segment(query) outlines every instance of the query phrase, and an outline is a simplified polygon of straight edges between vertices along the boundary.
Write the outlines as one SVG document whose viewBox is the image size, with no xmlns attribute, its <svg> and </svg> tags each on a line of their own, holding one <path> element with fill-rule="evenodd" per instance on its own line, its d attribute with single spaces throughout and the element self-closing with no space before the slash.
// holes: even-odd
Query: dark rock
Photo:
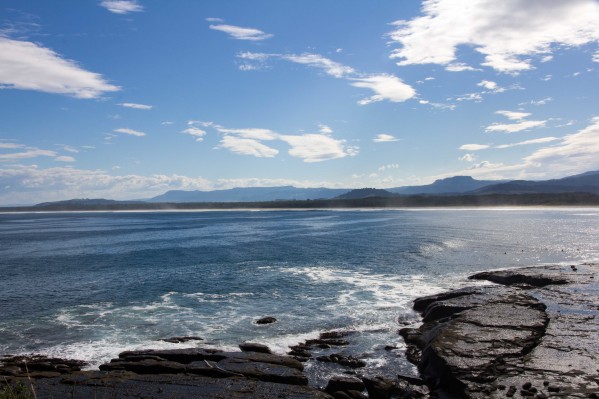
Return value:
<svg viewBox="0 0 599 399">
<path fill-rule="evenodd" d="M 546 397 L 548 392 L 566 397 L 584 397 L 593 392 L 591 387 L 599 377 L 599 370 L 593 366 L 599 356 L 599 349 L 596 344 L 599 339 L 599 290 L 593 279 L 599 272 L 599 264 L 585 264 L 573 269 L 566 266 L 548 266 L 482 273 L 472 277 L 497 282 L 504 285 L 466 289 L 416 300 L 415 308 L 421 312 L 425 321 L 418 331 L 407 329 L 401 331 L 403 338 L 422 349 L 420 360 L 414 346 L 406 348 L 406 356 L 417 363 L 422 376 L 436 397 L 471 397 L 475 398 L 503 396 Z"/>
<path fill-rule="evenodd" d="M 269 347 L 265 345 L 257 343 L 254 343 L 246 342 L 241 344 L 240 343 L 239 348 L 244 352 L 256 352 L 270 354 L 272 353 Z"/>
<path fill-rule="evenodd" d="M 398 374 L 398 379 L 403 380 L 407 382 L 412 385 L 420 386 L 424 386 L 424 382 L 421 377 L 403 374 Z"/>
<path fill-rule="evenodd" d="M 321 345 L 336 346 L 344 346 L 349 345 L 349 342 L 345 340 L 341 339 L 311 339 L 306 341 L 306 345 L 310 346 L 315 345 Z"/>
<path fill-rule="evenodd" d="M 304 367 L 302 363 L 288 356 L 284 356 L 275 354 L 268 354 L 256 352 L 222 352 L 223 358 L 232 359 L 243 360 L 253 362 L 258 362 L 284 366 L 302 371 Z"/>
<path fill-rule="evenodd" d="M 139 374 L 173 374 L 182 373 L 186 370 L 183 364 L 171 361 L 160 361 L 152 359 L 144 359 L 146 360 L 132 361 L 120 360 L 101 365 L 99 370 L 106 371 L 121 370 L 130 371 Z"/>
<path fill-rule="evenodd" d="M 176 336 L 178 337 L 173 337 L 169 338 L 161 339 L 161 341 L 172 343 L 183 343 L 196 340 L 196 341 L 200 341 L 204 339 L 203 338 L 195 336 Z"/>
<path fill-rule="evenodd" d="M 403 337 L 406 344 L 414 344 L 419 346 L 423 346 L 422 334 L 420 329 L 414 328 L 407 328 L 407 327 L 399 330 L 399 334 Z"/>
<path fill-rule="evenodd" d="M 352 399 L 350 395 L 345 392 L 341 391 L 336 391 L 338 392 L 333 393 L 333 398 L 336 399 Z"/>
<path fill-rule="evenodd" d="M 364 383 L 370 399 L 386 399 L 390 398 L 395 388 L 395 383 L 392 381 L 379 376 L 372 378 L 366 377 L 362 378 Z"/>
<path fill-rule="evenodd" d="M 353 390 L 360 391 L 364 390 L 365 386 L 362 380 L 358 378 L 354 377 L 346 376 L 334 376 L 329 380 L 324 392 L 332 394 L 338 391 L 346 391 Z"/>
<path fill-rule="evenodd" d="M 420 363 L 422 359 L 422 353 L 420 349 L 415 345 L 411 344 L 408 344 L 406 348 L 405 357 L 406 355 L 407 360 L 416 365 L 420 364 Z"/>
<path fill-rule="evenodd" d="M 442 293 L 418 298 L 414 301 L 413 309 L 418 312 L 422 313 L 431 303 L 449 299 L 457 298 L 463 296 L 468 296 L 480 292 L 479 289 L 473 287 L 465 288 Z"/>
<path fill-rule="evenodd" d="M 15 376 L 19 375 L 23 373 L 23 371 L 20 367 L 16 366 L 2 366 L 4 367 L 0 367 L 0 375 L 5 376 Z"/>
<path fill-rule="evenodd" d="M 348 390 L 344 392 L 352 399 L 367 399 L 369 398 L 360 391 L 352 390 Z"/>
<path fill-rule="evenodd" d="M 327 331 L 329 332 L 324 332 L 320 333 L 320 339 L 338 339 L 343 338 L 351 334 L 353 332 L 347 331 Z"/>
<path fill-rule="evenodd" d="M 360 359 L 356 358 L 352 356 L 347 356 L 340 354 L 333 354 L 326 356 L 320 356 L 315 359 L 322 362 L 330 362 L 335 363 L 351 368 L 360 368 L 366 366 L 366 362 Z"/>
<path fill-rule="evenodd" d="M 277 320 L 276 318 L 268 316 L 269 317 L 264 317 L 257 320 L 255 323 L 260 325 L 269 324 L 276 322 Z"/>
<path fill-rule="evenodd" d="M 243 359 L 227 358 L 216 363 L 219 368 L 233 373 L 240 374 L 246 377 L 255 378 L 262 381 L 273 382 L 292 385 L 308 385 L 308 378 L 298 369 L 271 363 L 254 362 Z"/>
<path fill-rule="evenodd" d="M 543 287 L 549 285 L 562 285 L 570 282 L 568 279 L 562 276 L 555 274 L 544 273 L 537 268 L 524 268 L 520 269 L 488 272 L 479 273 L 469 277 L 471 279 L 482 280 L 486 280 L 500 284 L 506 285 L 525 284 L 535 287 Z"/>
<path fill-rule="evenodd" d="M 185 364 L 195 361 L 207 360 L 214 361 L 218 361 L 226 358 L 221 353 L 222 351 L 210 349 L 194 348 L 189 348 L 187 349 L 159 350 L 126 351 L 119 354 L 119 358 L 126 360 L 132 357 L 137 360 L 141 356 L 151 356 L 155 361 L 158 358 L 180 363 Z"/>
</svg>

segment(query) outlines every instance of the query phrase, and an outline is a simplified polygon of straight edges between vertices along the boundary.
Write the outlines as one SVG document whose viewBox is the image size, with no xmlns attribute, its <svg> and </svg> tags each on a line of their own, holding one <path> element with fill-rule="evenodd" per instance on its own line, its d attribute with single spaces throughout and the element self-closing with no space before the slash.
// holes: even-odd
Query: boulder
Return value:
<svg viewBox="0 0 599 399">
<path fill-rule="evenodd" d="M 269 347 L 265 345 L 257 343 L 254 343 L 246 342 L 241 344 L 240 343 L 239 348 L 244 352 L 254 352 L 270 354 L 272 353 Z"/>
<path fill-rule="evenodd" d="M 364 390 L 365 386 L 362 380 L 356 377 L 346 376 L 334 376 L 329 380 L 324 392 L 332 394 L 338 391 L 347 391 L 351 390 L 360 391 Z"/>
<path fill-rule="evenodd" d="M 255 323 L 261 325 L 274 323 L 278 320 L 276 318 L 269 316 L 265 317 L 264 317 L 257 320 L 256 321 Z"/>
</svg>

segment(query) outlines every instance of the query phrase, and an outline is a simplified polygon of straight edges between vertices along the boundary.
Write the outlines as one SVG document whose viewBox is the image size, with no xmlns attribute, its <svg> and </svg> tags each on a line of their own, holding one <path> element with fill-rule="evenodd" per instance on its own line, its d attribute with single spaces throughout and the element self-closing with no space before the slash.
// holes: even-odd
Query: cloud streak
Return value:
<svg viewBox="0 0 599 399">
<path fill-rule="evenodd" d="M 73 61 L 61 58 L 56 52 L 32 42 L 15 40 L 0 36 L 0 89 L 11 89 L 30 90 L 67 95 L 83 99 L 99 98 L 103 94 L 120 90 L 120 87 L 110 84 L 99 74 L 82 69 Z"/>
<path fill-rule="evenodd" d="M 142 137 L 147 135 L 143 132 L 127 128 L 116 128 L 118 129 L 114 129 L 114 132 L 130 135 L 138 137 Z"/>
<path fill-rule="evenodd" d="M 416 96 L 416 90 L 411 86 L 405 83 L 399 78 L 390 74 L 368 74 L 360 73 L 353 68 L 339 63 L 318 54 L 306 53 L 298 55 L 294 54 L 270 54 L 264 53 L 242 52 L 236 56 L 245 62 L 239 68 L 245 71 L 261 69 L 267 60 L 272 59 L 277 59 L 304 65 L 322 70 L 327 74 L 339 79 L 346 79 L 352 87 L 368 89 L 374 92 L 374 95 L 365 98 L 358 101 L 358 105 L 366 105 L 386 100 L 397 103 L 406 101 Z"/>
<path fill-rule="evenodd" d="M 232 38 L 237 40 L 260 41 L 265 40 L 272 37 L 273 35 L 264 32 L 258 29 L 252 28 L 248 28 L 231 25 L 223 24 L 213 24 L 209 25 L 209 29 L 220 31 L 228 34 Z"/>
<path fill-rule="evenodd" d="M 140 12 L 144 10 L 142 6 L 138 4 L 136 0 L 103 0 L 99 5 L 105 8 L 109 11 L 113 13 L 122 15 L 127 14 L 133 12 Z"/>
</svg>

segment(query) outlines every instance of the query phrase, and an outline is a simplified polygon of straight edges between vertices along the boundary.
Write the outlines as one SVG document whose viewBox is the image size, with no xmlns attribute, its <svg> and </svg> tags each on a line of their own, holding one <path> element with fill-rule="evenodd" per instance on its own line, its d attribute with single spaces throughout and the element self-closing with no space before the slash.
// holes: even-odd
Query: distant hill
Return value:
<svg viewBox="0 0 599 399">
<path fill-rule="evenodd" d="M 476 180 L 469 176 L 457 176 L 438 180 L 437 180 L 431 184 L 419 186 L 407 186 L 387 189 L 387 191 L 398 194 L 406 195 L 419 194 L 458 194 L 470 192 L 488 186 L 506 182 L 505 180 Z"/>
<path fill-rule="evenodd" d="M 359 199 L 377 197 L 393 197 L 397 195 L 388 191 L 383 189 L 367 188 L 360 189 L 355 189 L 348 192 L 338 196 L 334 199 Z"/>
<path fill-rule="evenodd" d="M 556 193 L 568 193 L 581 192 L 599 194 L 599 171 L 592 171 L 581 174 L 558 179 L 539 181 L 516 180 L 508 182 L 486 186 L 474 191 L 473 194 L 533 194 Z"/>
<path fill-rule="evenodd" d="M 281 186 L 277 187 L 259 187 L 237 188 L 224 190 L 204 191 L 194 191 L 172 190 L 160 195 L 147 200 L 147 202 L 167 202 L 171 203 L 190 202 L 255 202 L 266 201 L 289 200 L 326 199 L 330 199 L 342 194 L 346 193 L 349 189 L 307 188 L 298 188 L 291 186 Z"/>
<path fill-rule="evenodd" d="M 136 204 L 145 203 L 142 201 L 121 201 L 105 199 L 73 199 L 60 201 L 48 202 L 40 203 L 33 206 L 37 207 L 60 206 L 94 206 L 103 205 Z"/>
</svg>

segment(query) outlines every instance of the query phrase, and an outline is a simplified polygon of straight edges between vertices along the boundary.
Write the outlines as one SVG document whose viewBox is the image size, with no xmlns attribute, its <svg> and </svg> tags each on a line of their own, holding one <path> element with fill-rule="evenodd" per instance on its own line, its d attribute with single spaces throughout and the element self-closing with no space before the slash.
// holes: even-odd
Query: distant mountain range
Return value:
<svg viewBox="0 0 599 399">
<path fill-rule="evenodd" d="M 539 181 L 516 180 L 512 181 L 484 180 L 477 180 L 467 176 L 458 176 L 437 180 L 430 185 L 397 187 L 385 190 L 370 188 L 352 190 L 348 189 L 312 188 L 297 188 L 292 186 L 236 188 L 225 190 L 203 191 L 190 191 L 174 190 L 143 201 L 116 201 L 104 199 L 76 199 L 64 201 L 42 203 L 35 206 L 41 207 L 58 205 L 63 206 L 103 206 L 154 203 L 220 203 L 286 201 L 329 200 L 333 199 L 350 200 L 382 197 L 382 198 L 413 195 L 440 196 L 507 194 L 543 194 L 584 193 L 599 194 L 599 171 L 593 171 L 558 179 Z"/>
<path fill-rule="evenodd" d="M 279 187 L 258 187 L 236 188 L 225 190 L 203 191 L 191 191 L 173 190 L 153 198 L 147 200 L 147 202 L 168 202 L 172 203 L 185 202 L 255 202 L 285 200 L 330 199 L 345 193 L 350 189 L 309 188 L 298 188 L 291 186 L 281 186 Z"/>
</svg>

